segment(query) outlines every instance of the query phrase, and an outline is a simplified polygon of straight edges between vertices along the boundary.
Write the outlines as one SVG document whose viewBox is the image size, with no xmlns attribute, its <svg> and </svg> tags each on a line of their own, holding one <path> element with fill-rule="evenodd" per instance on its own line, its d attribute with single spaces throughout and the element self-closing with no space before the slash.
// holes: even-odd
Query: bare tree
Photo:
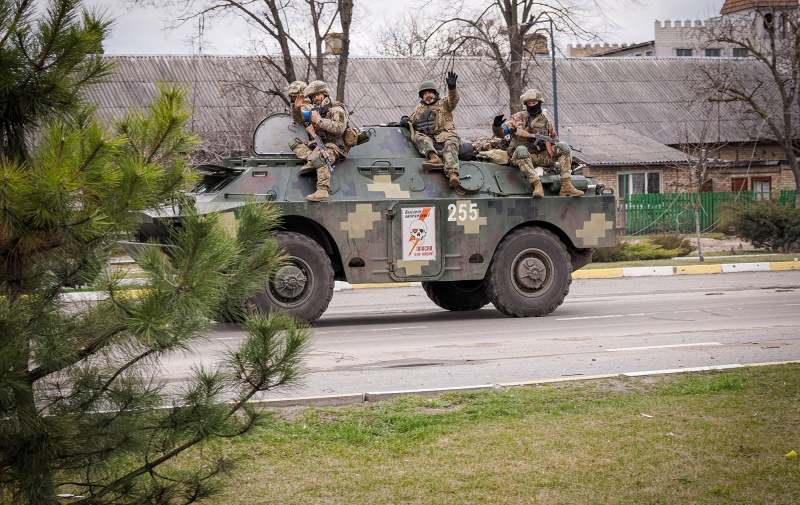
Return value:
<svg viewBox="0 0 800 505">
<path fill-rule="evenodd" d="M 405 12 L 398 18 L 385 20 L 385 28 L 377 32 L 372 38 L 374 47 L 380 55 L 398 57 L 423 57 L 438 56 L 440 48 L 437 43 L 441 37 L 436 37 L 435 31 L 439 23 L 434 19 L 428 16 L 422 10 L 416 9 L 413 13 Z"/>
<path fill-rule="evenodd" d="M 333 52 L 338 54 L 336 99 L 340 101 L 344 98 L 354 0 L 125 0 L 130 4 L 138 6 L 151 6 L 170 9 L 175 15 L 173 26 L 177 27 L 185 23 L 200 20 L 211 23 L 224 19 L 238 18 L 246 22 L 248 26 L 266 37 L 254 42 L 253 46 L 261 56 L 260 60 L 270 71 L 278 73 L 284 81 L 269 90 L 269 94 L 282 97 L 288 106 L 289 100 L 285 93 L 285 85 L 293 81 L 310 77 L 302 68 L 297 68 L 298 62 L 303 62 L 315 79 L 326 80 L 326 44 L 338 39 L 341 43 Z"/>
<path fill-rule="evenodd" d="M 724 16 L 707 23 L 705 36 L 710 43 L 727 44 L 739 50 L 741 54 L 756 60 L 761 66 L 758 72 L 752 72 L 752 66 L 725 65 L 723 72 L 718 66 L 709 65 L 703 69 L 704 77 L 710 88 L 719 94 L 711 100 L 723 102 L 735 102 L 743 104 L 743 114 L 761 119 L 767 126 L 769 140 L 773 140 L 780 145 L 795 179 L 797 192 L 796 205 L 800 208 L 800 168 L 797 161 L 800 154 L 800 96 L 797 85 L 800 75 L 800 8 L 795 3 L 795 7 L 758 7 L 737 16 Z"/>
<path fill-rule="evenodd" d="M 447 30 L 447 47 L 444 55 L 453 57 L 463 55 L 488 57 L 508 88 L 509 104 L 512 113 L 521 109 L 519 98 L 527 81 L 529 67 L 536 65 L 536 46 L 544 33 L 548 33 L 551 20 L 555 31 L 591 40 L 595 35 L 578 25 L 586 9 L 576 5 L 572 5 L 560 0 L 549 2 L 530 0 L 495 0 L 483 5 L 482 9 L 469 8 L 466 0 L 462 0 L 458 6 L 448 6 L 443 12 L 460 14 L 449 16 L 438 24 L 437 30 Z"/>
<path fill-rule="evenodd" d="M 682 135 L 683 141 L 679 147 L 686 157 L 686 163 L 682 163 L 675 166 L 678 173 L 684 175 L 676 181 L 676 186 L 693 196 L 691 200 L 694 218 L 694 223 L 698 254 L 700 263 L 704 261 L 701 238 L 702 230 L 701 222 L 702 202 L 701 196 L 703 185 L 710 178 L 709 171 L 711 166 L 708 162 L 708 154 L 713 149 L 720 149 L 719 145 L 712 146 L 707 143 L 710 135 L 712 122 L 714 117 L 709 104 L 705 104 L 705 113 L 701 113 L 699 117 L 705 118 L 699 125 L 699 132 L 696 122 L 684 122 Z"/>
</svg>

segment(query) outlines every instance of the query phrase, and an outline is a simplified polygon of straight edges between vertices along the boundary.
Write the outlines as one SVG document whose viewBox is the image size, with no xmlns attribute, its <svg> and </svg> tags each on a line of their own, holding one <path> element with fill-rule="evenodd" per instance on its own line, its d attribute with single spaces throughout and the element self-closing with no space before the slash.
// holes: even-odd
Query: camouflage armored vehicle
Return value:
<svg viewBox="0 0 800 505">
<path fill-rule="evenodd" d="M 587 194 L 581 198 L 559 197 L 560 177 L 548 174 L 541 178 L 545 191 L 545 198 L 531 199 L 532 188 L 518 169 L 481 160 L 461 161 L 459 189 L 450 188 L 441 173 L 429 173 L 420 168 L 423 160 L 411 141 L 409 130 L 395 126 L 364 127 L 368 141 L 351 148 L 348 158 L 334 165 L 328 202 L 310 204 L 304 197 L 315 191 L 315 177 L 298 175 L 304 161 L 296 158 L 288 147 L 292 139 L 306 135 L 302 127 L 292 122 L 288 114 L 273 114 L 261 122 L 253 137 L 254 157 L 225 157 L 219 165 L 201 165 L 202 180 L 192 193 L 200 214 L 216 211 L 233 213 L 248 199 L 274 203 L 283 212 L 283 228 L 276 237 L 292 258 L 272 279 L 265 279 L 263 292 L 255 296 L 251 303 L 265 311 L 282 310 L 310 322 L 322 316 L 332 297 L 336 279 L 354 284 L 420 281 L 429 298 L 441 308 L 453 311 L 477 310 L 491 302 L 501 312 L 512 317 L 543 316 L 555 311 L 568 293 L 572 272 L 591 262 L 590 248 L 612 246 L 615 242 L 615 198 L 590 178 L 574 174 L 572 183 Z M 162 236 L 165 224 L 176 219 L 170 206 L 147 214 L 141 228 L 142 238 Z"/>
</svg>

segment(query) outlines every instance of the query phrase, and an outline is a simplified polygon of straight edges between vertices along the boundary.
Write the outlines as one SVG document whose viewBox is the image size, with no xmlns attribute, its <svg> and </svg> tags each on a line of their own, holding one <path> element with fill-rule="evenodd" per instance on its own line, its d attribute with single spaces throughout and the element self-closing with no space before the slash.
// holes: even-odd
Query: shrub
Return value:
<svg viewBox="0 0 800 505">
<path fill-rule="evenodd" d="M 680 249 L 666 249 L 660 245 L 655 244 L 648 240 L 634 243 L 626 241 L 621 241 L 617 237 L 617 243 L 614 247 L 606 248 L 597 248 L 592 250 L 592 258 L 594 262 L 607 262 L 662 259 L 668 259 L 679 255 Z"/>
<path fill-rule="evenodd" d="M 781 205 L 777 200 L 762 200 L 756 203 L 733 205 L 726 207 L 724 214 L 724 225 L 734 228 L 739 236 L 749 241 L 757 248 L 765 248 L 775 251 L 789 252 L 792 246 L 796 246 L 800 238 L 800 209 L 794 209 L 791 204 Z"/>
<path fill-rule="evenodd" d="M 691 243 L 689 239 L 678 233 L 674 233 L 670 234 L 656 235 L 647 238 L 647 240 L 656 245 L 660 246 L 666 250 L 676 250 L 680 251 L 675 255 L 680 257 L 688 255 L 696 249 Z"/>
</svg>

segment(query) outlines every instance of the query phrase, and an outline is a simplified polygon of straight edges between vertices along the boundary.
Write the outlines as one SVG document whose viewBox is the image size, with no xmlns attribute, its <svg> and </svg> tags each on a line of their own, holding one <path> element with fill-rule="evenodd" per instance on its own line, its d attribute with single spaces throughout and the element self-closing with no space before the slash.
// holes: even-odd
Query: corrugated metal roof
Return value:
<svg viewBox="0 0 800 505">
<path fill-rule="evenodd" d="M 725 74 L 733 70 L 756 78 L 765 74 L 766 68 L 751 59 L 640 58 L 594 58 L 557 59 L 560 134 L 564 137 L 567 126 L 585 132 L 585 125 L 615 124 L 635 134 L 629 138 L 638 142 L 650 139 L 649 146 L 699 141 L 703 131 L 708 129 L 707 104 L 690 86 L 704 68 Z M 241 80 L 265 90 L 271 80 L 280 81 L 277 72 L 265 70 L 256 57 L 190 56 L 112 56 L 118 66 L 110 81 L 93 87 L 88 97 L 99 102 L 102 112 L 117 116 L 130 106 L 143 106 L 154 96 L 158 81 L 183 81 L 192 85 L 191 99 L 196 111 L 195 126 L 201 132 L 215 131 L 228 133 L 244 126 L 234 118 L 249 118 L 285 108 L 279 99 L 242 88 Z M 444 77 L 447 68 L 444 62 L 428 58 L 355 58 L 350 59 L 346 103 L 356 124 L 378 124 L 398 120 L 412 111 L 417 101 L 419 83 L 425 79 L 440 83 L 440 92 L 445 93 Z M 452 67 L 459 75 L 458 85 L 462 97 L 454 115 L 457 128 L 466 139 L 489 136 L 491 120 L 495 114 L 508 113 L 508 90 L 489 60 L 476 58 L 455 59 Z M 757 139 L 758 128 L 743 125 L 738 104 L 724 103 L 715 106 L 711 142 L 738 142 Z M 546 107 L 552 108 L 551 61 L 546 59 L 528 70 L 528 87 L 540 88 L 546 97 Z M 327 58 L 327 75 L 335 75 L 335 59 Z M 333 90 L 336 82 L 329 82 Z"/>
<path fill-rule="evenodd" d="M 569 127 L 568 131 L 562 134 L 562 139 L 569 141 L 574 148 L 573 155 L 576 160 L 591 165 L 624 165 L 659 164 L 687 164 L 687 156 L 681 151 L 662 144 L 626 128 L 611 124 L 584 124 Z"/>
<path fill-rule="evenodd" d="M 797 7 L 800 3 L 798 0 L 725 0 L 724 4 L 720 11 L 720 14 L 727 14 L 755 8 L 759 7 L 763 8 L 776 7 L 774 8 L 785 7 Z"/>
</svg>

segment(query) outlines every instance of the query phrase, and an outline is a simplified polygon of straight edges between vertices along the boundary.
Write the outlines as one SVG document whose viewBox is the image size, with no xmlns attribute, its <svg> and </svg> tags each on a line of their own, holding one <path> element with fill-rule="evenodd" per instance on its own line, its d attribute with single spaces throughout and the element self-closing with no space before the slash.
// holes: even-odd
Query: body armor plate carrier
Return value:
<svg viewBox="0 0 800 505">
<path fill-rule="evenodd" d="M 435 125 L 436 121 L 436 108 L 430 108 L 421 114 L 414 123 L 415 131 L 428 135 L 434 135 L 436 127 Z"/>
</svg>

